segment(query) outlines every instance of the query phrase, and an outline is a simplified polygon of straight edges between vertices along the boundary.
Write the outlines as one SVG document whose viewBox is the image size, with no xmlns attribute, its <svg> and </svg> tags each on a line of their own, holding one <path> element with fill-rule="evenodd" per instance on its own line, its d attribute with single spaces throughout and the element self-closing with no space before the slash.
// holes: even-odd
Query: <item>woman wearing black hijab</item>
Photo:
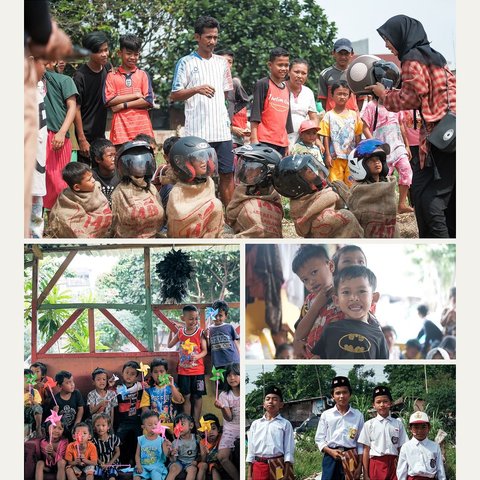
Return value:
<svg viewBox="0 0 480 480">
<path fill-rule="evenodd" d="M 430 47 L 428 39 L 422 24 L 417 20 L 404 15 L 398 15 L 391 18 L 377 30 L 385 42 L 386 47 L 401 60 L 402 85 L 400 89 L 386 90 L 382 84 L 378 83 L 367 88 L 380 98 L 387 110 L 397 112 L 401 110 L 419 110 L 425 122 L 420 132 L 419 158 L 412 164 L 413 176 L 411 191 L 419 232 L 420 238 L 454 238 L 456 218 L 455 214 L 456 196 L 456 153 L 447 153 L 441 151 L 426 141 L 426 137 L 447 112 L 447 104 L 452 112 L 456 112 L 456 78 L 448 68 L 444 57 Z"/>
</svg>

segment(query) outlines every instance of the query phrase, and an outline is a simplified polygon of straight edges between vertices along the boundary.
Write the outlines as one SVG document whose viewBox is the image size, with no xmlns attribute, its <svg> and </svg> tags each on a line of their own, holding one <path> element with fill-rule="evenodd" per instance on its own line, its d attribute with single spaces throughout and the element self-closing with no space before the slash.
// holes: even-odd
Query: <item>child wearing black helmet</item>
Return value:
<svg viewBox="0 0 480 480">
<path fill-rule="evenodd" d="M 164 212 L 157 189 L 150 182 L 156 168 L 153 150 L 149 143 L 144 141 L 134 141 L 123 144 L 118 150 L 116 156 L 116 165 L 121 181 L 112 193 L 112 236 L 123 238 L 151 238 L 157 235 L 164 223 Z"/>
<path fill-rule="evenodd" d="M 338 193 L 330 187 L 327 179 L 328 173 L 325 167 L 316 158 L 309 154 L 296 154 L 282 159 L 276 168 L 273 175 L 273 183 L 275 188 L 281 195 L 290 198 L 290 214 L 294 222 L 297 234 L 304 237 L 317 238 L 354 238 L 363 237 L 363 231 L 353 214 L 344 208 L 344 203 Z"/>
<path fill-rule="evenodd" d="M 92 170 L 85 164 L 78 162 L 73 162 L 66 165 L 62 173 L 63 178 L 68 186 L 59 196 L 52 209 L 49 216 L 49 223 L 46 235 L 55 238 L 102 238 L 108 236 L 112 221 L 112 213 L 107 199 L 102 192 L 99 184 L 93 177 Z"/>
<path fill-rule="evenodd" d="M 235 178 L 238 184 L 234 192 L 232 199 L 227 207 L 226 212 L 227 221 L 232 227 L 237 237 L 256 238 L 282 238 L 282 229 L 283 209 L 280 196 L 274 189 L 272 183 L 272 172 L 281 159 L 281 155 L 272 147 L 258 143 L 242 146 L 234 150 L 238 157 L 238 163 L 235 174 Z"/>
<path fill-rule="evenodd" d="M 169 237 L 180 238 L 217 238 L 222 235 L 224 226 L 223 204 L 215 196 L 215 185 L 212 177 L 217 171 L 217 153 L 204 139 L 193 136 L 180 138 L 172 147 L 169 156 L 170 164 L 179 181 L 171 189 L 167 206 L 167 231 Z"/>
<path fill-rule="evenodd" d="M 395 190 L 396 186 L 396 181 L 394 177 L 389 177 L 386 158 L 390 151 L 390 146 L 377 139 L 368 139 L 360 142 L 356 148 L 349 154 L 348 165 L 354 182 L 347 198 L 347 203 L 349 208 L 363 228 L 365 237 L 370 238 L 387 238 L 398 237 L 396 222 L 397 207 Z"/>
</svg>

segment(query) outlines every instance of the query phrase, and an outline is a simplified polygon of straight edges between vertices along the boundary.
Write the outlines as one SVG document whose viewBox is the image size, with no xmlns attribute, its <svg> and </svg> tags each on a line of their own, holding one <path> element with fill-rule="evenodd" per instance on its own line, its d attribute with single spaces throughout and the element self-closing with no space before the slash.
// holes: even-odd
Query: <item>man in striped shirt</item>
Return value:
<svg viewBox="0 0 480 480">
<path fill-rule="evenodd" d="M 234 188 L 233 175 L 234 170 L 230 122 L 225 102 L 227 92 L 233 89 L 232 77 L 227 62 L 224 57 L 212 53 L 218 41 L 219 23 L 214 17 L 202 16 L 195 23 L 195 39 L 198 44 L 197 50 L 188 55 L 181 58 L 176 64 L 172 86 L 171 101 L 185 101 L 185 135 L 203 138 L 216 150 L 219 164 L 219 191 L 222 202 L 226 208 L 232 196 Z"/>
</svg>

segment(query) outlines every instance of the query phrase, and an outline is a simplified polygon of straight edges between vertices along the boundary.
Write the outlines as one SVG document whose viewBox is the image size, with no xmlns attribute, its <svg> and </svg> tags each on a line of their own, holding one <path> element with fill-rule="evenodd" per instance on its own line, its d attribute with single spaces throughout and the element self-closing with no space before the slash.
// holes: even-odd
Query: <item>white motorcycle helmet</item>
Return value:
<svg viewBox="0 0 480 480">
<path fill-rule="evenodd" d="M 354 150 L 348 155 L 348 165 L 352 178 L 357 181 L 363 181 L 372 174 L 365 165 L 365 160 L 373 156 L 377 156 L 380 157 L 382 164 L 382 176 L 386 176 L 388 173 L 388 167 L 386 161 L 386 157 L 390 152 L 390 146 L 377 139 L 368 139 L 360 142 Z"/>
</svg>

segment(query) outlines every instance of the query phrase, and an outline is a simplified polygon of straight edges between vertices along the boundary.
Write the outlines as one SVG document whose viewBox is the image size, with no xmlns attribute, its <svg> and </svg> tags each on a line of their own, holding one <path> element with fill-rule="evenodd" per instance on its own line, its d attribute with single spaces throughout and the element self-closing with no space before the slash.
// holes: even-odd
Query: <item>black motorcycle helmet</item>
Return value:
<svg viewBox="0 0 480 480">
<path fill-rule="evenodd" d="M 169 156 L 170 162 L 174 171 L 182 182 L 191 183 L 201 183 L 206 181 L 207 177 L 216 173 L 217 167 L 217 155 L 215 149 L 205 140 L 199 137 L 191 136 L 180 138 L 172 147 Z M 193 162 L 199 162 L 206 163 L 205 171 L 200 174 L 194 170 Z"/>
<path fill-rule="evenodd" d="M 115 162 L 117 171 L 121 179 L 131 177 L 143 178 L 148 182 L 150 181 L 156 169 L 156 165 L 153 150 L 149 143 L 144 141 L 130 141 L 121 146 L 116 153 L 116 157 Z"/>
<path fill-rule="evenodd" d="M 326 186 L 325 178 L 328 176 L 328 171 L 312 154 L 295 154 L 283 158 L 275 169 L 273 176 L 273 184 L 276 190 L 283 196 L 295 199 L 314 192 L 311 185 L 306 179 L 306 172 L 313 176 L 310 182 L 314 184 L 319 191 Z"/>
<path fill-rule="evenodd" d="M 384 84 L 388 88 L 395 88 L 399 85 L 401 78 L 401 73 L 399 69 L 395 63 L 383 60 L 379 60 L 373 63 L 373 74 L 376 81 Z"/>
<path fill-rule="evenodd" d="M 235 178 L 238 183 L 249 186 L 265 187 L 271 185 L 271 176 L 275 167 L 278 165 L 282 158 L 279 152 L 271 147 L 260 143 L 241 146 L 233 150 L 238 157 L 238 162 L 235 173 Z"/>
</svg>

